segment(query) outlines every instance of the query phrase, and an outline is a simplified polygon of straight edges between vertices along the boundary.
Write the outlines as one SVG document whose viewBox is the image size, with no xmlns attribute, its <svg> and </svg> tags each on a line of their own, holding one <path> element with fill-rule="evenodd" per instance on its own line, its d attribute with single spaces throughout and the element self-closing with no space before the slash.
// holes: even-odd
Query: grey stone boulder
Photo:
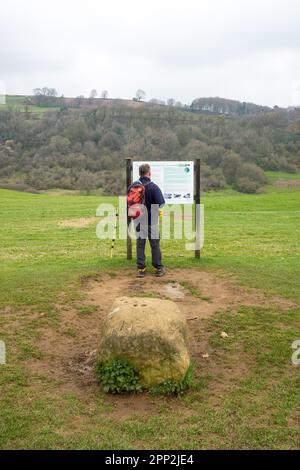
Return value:
<svg viewBox="0 0 300 470">
<path fill-rule="evenodd" d="M 121 297 L 116 299 L 110 312 L 105 319 L 99 346 L 97 358 L 98 362 L 109 362 L 114 359 L 123 359 L 132 365 L 139 374 L 142 385 L 146 388 L 171 380 L 179 381 L 183 379 L 190 365 L 190 359 L 187 346 L 187 326 L 186 321 L 178 306 L 173 301 L 149 298 L 131 297 Z"/>
</svg>

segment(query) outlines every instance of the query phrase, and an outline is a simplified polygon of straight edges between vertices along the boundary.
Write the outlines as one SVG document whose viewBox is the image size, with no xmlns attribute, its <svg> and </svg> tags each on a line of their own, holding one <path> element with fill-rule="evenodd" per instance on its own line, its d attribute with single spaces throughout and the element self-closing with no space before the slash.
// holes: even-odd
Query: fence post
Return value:
<svg viewBox="0 0 300 470">
<path fill-rule="evenodd" d="M 199 259 L 200 257 L 200 196 L 201 189 L 200 172 L 200 159 L 196 159 L 194 163 L 195 173 L 195 230 L 196 234 L 195 247 L 195 258 Z"/>
<path fill-rule="evenodd" d="M 126 158 L 126 193 L 127 195 L 127 190 L 130 185 L 132 182 L 132 159 L 130 158 Z M 131 220 L 127 214 L 127 260 L 131 260 L 132 258 L 132 241 L 128 231 Z"/>
</svg>

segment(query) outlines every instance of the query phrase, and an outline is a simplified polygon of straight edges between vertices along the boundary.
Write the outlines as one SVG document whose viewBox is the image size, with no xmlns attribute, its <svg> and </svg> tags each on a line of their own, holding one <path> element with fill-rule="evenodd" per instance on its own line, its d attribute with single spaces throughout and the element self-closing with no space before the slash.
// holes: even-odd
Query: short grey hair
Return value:
<svg viewBox="0 0 300 470">
<path fill-rule="evenodd" d="M 139 174 L 141 177 L 144 176 L 150 172 L 150 165 L 146 163 L 145 163 L 139 166 Z"/>
</svg>

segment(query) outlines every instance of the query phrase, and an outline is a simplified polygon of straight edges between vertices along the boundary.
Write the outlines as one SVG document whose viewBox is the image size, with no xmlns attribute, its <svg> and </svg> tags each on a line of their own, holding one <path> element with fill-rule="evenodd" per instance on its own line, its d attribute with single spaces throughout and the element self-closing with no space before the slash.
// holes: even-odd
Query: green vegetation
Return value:
<svg viewBox="0 0 300 470">
<path fill-rule="evenodd" d="M 95 313 L 96 307 L 92 306 L 83 306 L 78 308 L 78 313 L 81 315 L 89 315 L 93 313 L 94 311 Z"/>
<path fill-rule="evenodd" d="M 4 106 L 8 108 L 25 109 L 25 97 L 20 95 L 13 95 L 9 96 L 6 96 L 4 105 L 2 104 L 0 105 L 0 109 L 4 107 Z"/>
<path fill-rule="evenodd" d="M 139 382 L 139 376 L 131 365 L 127 362 L 123 360 L 119 359 L 115 359 L 110 362 L 106 363 L 96 363 L 95 368 L 95 372 L 103 387 L 105 393 L 142 392 L 142 388 Z"/>
<path fill-rule="evenodd" d="M 155 386 L 151 387 L 150 393 L 154 395 L 178 395 L 182 394 L 193 384 L 194 374 L 194 366 L 192 363 L 187 371 L 185 377 L 181 381 L 169 380 Z"/>
<path fill-rule="evenodd" d="M 181 281 L 180 284 L 191 293 L 194 297 L 199 298 L 205 301 L 210 302 L 212 302 L 211 301 L 210 297 L 203 295 L 198 288 L 190 284 L 189 282 L 185 281 Z"/>
<path fill-rule="evenodd" d="M 266 172 L 266 175 L 269 183 L 271 183 L 271 184 L 279 180 L 290 181 L 298 181 L 300 180 L 299 175 L 297 172 L 296 174 L 290 173 L 278 172 L 274 172 L 268 171 L 270 172 Z M 273 188 L 271 187 L 270 187 L 271 189 Z"/>
<path fill-rule="evenodd" d="M 131 364 L 124 360 L 119 359 L 115 359 L 105 363 L 100 363 L 96 362 L 95 367 L 95 373 L 102 386 L 105 393 L 124 393 L 133 392 L 135 393 L 142 392 L 142 386 L 140 383 L 139 375 Z M 177 395 L 181 394 L 185 391 L 192 385 L 194 374 L 194 366 L 191 364 L 185 376 L 181 381 L 169 380 L 157 385 L 151 387 L 149 391 L 152 395 Z"/>
<path fill-rule="evenodd" d="M 243 193 L 259 193 L 263 191 L 267 182 L 264 171 L 282 171 L 296 174 L 300 169 L 299 111 L 282 110 L 238 115 L 205 115 L 196 113 L 191 109 L 140 103 L 137 108 L 120 104 L 117 100 L 108 106 L 95 105 L 93 101 L 86 100 L 83 106 L 71 107 L 53 95 L 42 94 L 29 98 L 26 110 L 18 110 L 19 97 L 11 97 L 7 107 L 0 107 L 0 181 L 3 188 L 22 190 L 46 190 L 58 188 L 65 190 L 97 191 L 107 195 L 116 195 L 125 184 L 124 167 L 126 157 L 132 157 L 136 160 L 191 160 L 201 158 L 202 187 L 207 191 L 231 187 Z M 33 101 L 38 109 L 46 111 L 37 119 L 36 113 L 31 113 Z"/>
<path fill-rule="evenodd" d="M 30 97 L 19 95 L 8 95 L 5 100 L 5 104 L 0 104 L 0 111 L 7 108 L 8 109 L 23 113 L 34 114 L 33 118 L 37 117 L 41 114 L 47 111 L 52 110 L 59 110 L 61 105 L 57 104 L 56 106 L 50 108 L 46 105 L 42 106 L 39 106 L 32 101 L 31 101 Z"/>
<path fill-rule="evenodd" d="M 43 329 L 52 332 L 56 341 L 49 344 L 49 360 L 54 371 L 57 365 L 51 363 L 51 348 L 60 348 L 60 342 L 81 338 L 76 325 L 67 324 L 68 308 L 75 307 L 76 320 L 87 322 L 95 315 L 92 311 L 78 308 L 84 298 L 83 283 L 90 278 L 99 280 L 106 271 L 119 275 L 122 269 L 135 264 L 125 260 L 126 242 L 116 241 L 114 258 L 110 260 L 110 241 L 99 241 L 95 235 L 96 222 L 81 228 L 62 227 L 60 222 L 70 219 L 94 217 L 97 206 L 103 201 L 116 203 L 116 199 L 92 196 L 32 194 L 0 190 L 0 263 L 0 338 L 7 344 L 7 366 L 0 366 L 0 448 L 93 449 L 146 449 L 240 448 L 299 449 L 299 425 L 300 389 L 299 368 L 291 363 L 291 343 L 299 337 L 300 313 L 300 249 L 299 188 L 269 186 L 265 194 L 245 195 L 229 190 L 205 194 L 205 244 L 200 262 L 195 260 L 192 252 L 185 251 L 184 241 L 162 241 L 162 249 L 168 268 L 183 267 L 212 271 L 247 288 L 256 287 L 266 294 L 267 300 L 260 307 L 240 304 L 236 312 L 220 310 L 213 317 L 201 319 L 201 344 L 207 341 L 211 351 L 208 360 L 197 356 L 197 386 L 176 397 L 146 396 L 140 394 L 131 398 L 147 400 L 135 407 L 128 402 L 119 404 L 123 412 L 119 414 L 118 397 L 111 398 L 100 390 L 85 385 L 82 393 L 51 372 L 44 372 L 45 350 L 40 345 Z M 268 296 L 285 297 L 275 306 L 268 302 Z M 228 339 L 220 338 L 220 331 L 228 332 Z M 267 174 L 271 182 L 276 179 L 273 174 Z M 289 179 L 283 173 L 279 179 Z"/>
</svg>

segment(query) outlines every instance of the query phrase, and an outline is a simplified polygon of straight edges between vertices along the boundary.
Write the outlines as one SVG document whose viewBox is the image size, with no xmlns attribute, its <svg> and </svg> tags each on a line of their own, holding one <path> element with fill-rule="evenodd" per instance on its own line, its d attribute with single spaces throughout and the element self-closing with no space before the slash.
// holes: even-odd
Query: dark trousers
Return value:
<svg viewBox="0 0 300 470">
<path fill-rule="evenodd" d="M 153 226 L 149 225 L 147 233 L 143 233 L 143 236 L 137 238 L 136 242 L 137 262 L 137 268 L 146 268 L 146 263 L 145 252 L 146 240 L 148 237 L 151 248 L 152 260 L 152 265 L 157 269 L 162 267 L 162 257 L 160 248 L 160 244 L 159 231 L 158 226 Z M 137 229 L 137 233 L 141 233 L 141 231 Z"/>
</svg>

